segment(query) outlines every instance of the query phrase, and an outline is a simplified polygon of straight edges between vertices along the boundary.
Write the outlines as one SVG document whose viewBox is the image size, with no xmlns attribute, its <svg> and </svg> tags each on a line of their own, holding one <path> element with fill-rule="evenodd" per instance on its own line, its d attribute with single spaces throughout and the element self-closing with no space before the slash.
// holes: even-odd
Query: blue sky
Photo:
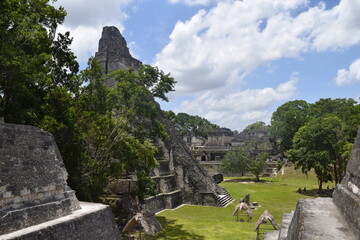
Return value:
<svg viewBox="0 0 360 240">
<path fill-rule="evenodd" d="M 58 0 L 57 5 L 63 5 L 69 14 L 60 31 L 70 31 L 74 39 L 72 47 L 82 67 L 86 66 L 87 59 L 97 51 L 97 46 L 103 26 L 113 25 L 119 28 L 126 40 L 133 56 L 147 64 L 156 65 L 165 72 L 169 72 L 177 80 L 176 91 L 170 95 L 170 102 L 160 102 L 162 109 L 202 116 L 216 124 L 236 130 L 241 130 L 249 124 L 259 121 L 270 122 L 272 112 L 279 106 L 288 101 L 300 99 L 313 103 L 321 98 L 353 98 L 359 101 L 360 91 L 360 1 L 356 0 L 241 0 L 106 0 L 102 1 L 90 0 Z"/>
</svg>

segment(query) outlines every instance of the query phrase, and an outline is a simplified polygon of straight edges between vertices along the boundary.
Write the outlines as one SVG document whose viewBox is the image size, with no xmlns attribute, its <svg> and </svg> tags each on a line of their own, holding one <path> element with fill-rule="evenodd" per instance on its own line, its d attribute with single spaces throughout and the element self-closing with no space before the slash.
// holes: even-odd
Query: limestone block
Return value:
<svg viewBox="0 0 360 240">
<path fill-rule="evenodd" d="M 288 231 L 287 240 L 311 240 L 315 239 L 320 240 L 337 240 L 341 239 L 354 240 L 358 239 L 354 235 L 343 217 L 334 204 L 331 198 L 317 198 L 315 199 L 303 199 L 299 200 L 296 210 Z"/>
<path fill-rule="evenodd" d="M 101 239 L 112 240 L 120 240 L 121 236 L 113 218 L 111 210 L 108 206 L 101 204 L 80 202 L 81 209 L 73 212 L 67 216 L 56 219 L 34 226 L 33 226 L 17 231 L 8 234 L 0 235 L 0 239 L 5 240 L 42 240 L 46 239 L 57 240 L 84 240 L 82 239 L 91 240 L 97 240 Z"/>
</svg>

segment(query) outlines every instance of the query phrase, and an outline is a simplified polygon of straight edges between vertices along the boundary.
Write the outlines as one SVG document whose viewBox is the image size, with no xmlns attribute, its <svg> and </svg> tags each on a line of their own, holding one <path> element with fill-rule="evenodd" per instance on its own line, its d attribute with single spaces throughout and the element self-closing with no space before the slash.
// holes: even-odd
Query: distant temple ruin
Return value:
<svg viewBox="0 0 360 240">
<path fill-rule="evenodd" d="M 268 153 L 270 157 L 268 162 L 266 164 L 263 176 L 272 176 L 276 171 L 276 161 L 283 158 L 280 149 L 274 149 L 270 141 L 269 135 L 267 131 L 258 129 L 254 130 L 249 130 L 243 131 L 238 134 L 236 134 L 228 128 L 219 128 L 209 133 L 207 138 L 193 135 L 191 133 L 183 137 L 183 138 L 187 145 L 191 150 L 195 158 L 204 168 L 213 173 L 221 172 L 220 168 L 221 162 L 228 151 L 233 151 L 247 143 L 255 141 L 261 144 L 266 148 L 260 151 Z"/>
<path fill-rule="evenodd" d="M 295 211 L 291 213 L 285 213 L 283 217 L 281 229 L 278 231 L 268 233 L 265 238 L 267 240 L 335 240 L 343 239 L 350 240 L 356 240 L 360 239 L 360 154 L 360 128 L 359 128 L 356 140 L 352 151 L 351 158 L 347 166 L 346 174 L 341 184 L 337 185 L 332 198 L 301 199 L 298 203 Z"/>
<path fill-rule="evenodd" d="M 120 234 L 109 207 L 104 204 L 79 202 L 74 193 L 66 184 L 67 174 L 64 164 L 53 136 L 49 133 L 35 127 L 12 124 L 0 123 L 0 239 L 5 240 L 14 239 L 18 240 L 39 239 L 66 240 L 85 239 L 104 239 L 115 240 L 120 239 Z"/>
<path fill-rule="evenodd" d="M 191 204 L 215 206 L 224 206 L 233 200 L 224 188 L 219 187 L 208 173 L 199 164 L 194 158 L 191 152 L 184 142 L 177 135 L 172 124 L 166 119 L 161 110 L 157 102 L 158 120 L 164 124 L 168 136 L 165 140 L 157 139 L 155 143 L 159 150 L 159 152 L 156 157 L 160 165 L 152 174 L 152 178 L 157 184 L 157 195 L 149 198 L 145 200 L 144 209 L 155 212 L 168 208 L 174 208 L 184 203 Z M 99 42 L 99 48 L 94 57 L 104 69 L 105 73 L 120 69 L 129 68 L 138 69 L 142 63 L 131 56 L 127 47 L 125 39 L 121 36 L 120 32 L 115 26 L 108 26 L 103 28 L 102 36 Z M 113 194 L 121 194 L 127 191 L 129 185 L 133 184 L 132 179 L 119 179 L 111 183 L 108 189 L 112 190 Z M 108 79 L 104 83 L 111 87 L 115 84 L 114 80 Z"/>
</svg>

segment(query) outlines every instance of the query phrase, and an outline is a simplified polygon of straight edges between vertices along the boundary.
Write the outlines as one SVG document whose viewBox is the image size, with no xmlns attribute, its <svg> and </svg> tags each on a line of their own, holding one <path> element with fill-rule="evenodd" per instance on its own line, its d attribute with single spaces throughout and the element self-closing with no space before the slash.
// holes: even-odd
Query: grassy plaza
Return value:
<svg viewBox="0 0 360 240">
<path fill-rule="evenodd" d="M 280 226 L 283 213 L 295 210 L 298 199 L 313 197 L 318 197 L 317 190 L 318 186 L 315 174 L 311 173 L 307 176 L 302 174 L 300 170 L 294 170 L 291 166 L 285 169 L 283 176 L 279 173 L 276 177 L 267 177 L 261 178 L 261 182 L 254 183 L 252 178 L 245 177 L 239 178 L 226 178 L 220 185 L 228 190 L 228 191 L 236 200 L 224 208 L 184 205 L 174 210 L 166 210 L 156 215 L 163 227 L 162 232 L 157 235 L 156 239 L 170 239 L 206 240 L 219 239 L 236 240 L 234 239 L 252 240 L 256 239 L 255 224 L 261 214 L 267 209 L 275 218 L 276 221 Z M 240 198 L 244 198 L 247 193 L 250 193 L 250 202 L 258 202 L 260 206 L 253 211 L 254 216 L 250 221 L 244 216 L 239 216 L 239 222 L 232 214 Z M 297 192 L 300 187 L 303 191 L 306 187 L 306 192 L 301 193 Z M 333 188 L 332 183 L 329 183 L 324 185 Z M 150 236 L 145 239 L 154 239 L 154 236 Z"/>
</svg>

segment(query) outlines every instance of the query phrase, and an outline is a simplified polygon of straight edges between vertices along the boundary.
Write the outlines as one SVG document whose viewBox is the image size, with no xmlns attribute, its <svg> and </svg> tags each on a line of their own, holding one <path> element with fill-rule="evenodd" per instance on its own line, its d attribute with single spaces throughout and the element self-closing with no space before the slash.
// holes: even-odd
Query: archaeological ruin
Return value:
<svg viewBox="0 0 360 240">
<path fill-rule="evenodd" d="M 163 114 L 158 103 L 155 102 L 158 112 L 158 120 L 164 124 L 168 136 L 165 140 L 157 139 L 155 144 L 159 150 L 156 158 L 160 165 L 152 174 L 152 178 L 157 184 L 157 195 L 146 199 L 143 209 L 153 212 L 157 212 L 169 208 L 174 208 L 183 204 L 192 204 L 214 206 L 224 206 L 233 200 L 224 188 L 219 187 L 208 173 L 198 163 L 194 158 L 191 152 L 175 131 L 172 125 Z M 127 68 L 138 69 L 142 62 L 132 57 L 126 44 L 126 42 L 117 28 L 113 26 L 108 26 L 103 28 L 102 36 L 99 42 L 99 49 L 95 54 L 95 58 L 105 70 L 105 73 L 109 73 L 115 70 Z M 126 193 L 127 188 L 121 186 L 127 186 L 133 182 L 131 179 L 119 179 L 112 182 L 109 187 L 111 194 L 116 194 L 121 198 L 122 194 Z M 110 87 L 114 86 L 115 82 L 111 79 L 106 79 L 105 84 Z"/>
<path fill-rule="evenodd" d="M 273 176 L 276 172 L 276 161 L 279 159 L 283 160 L 281 152 L 279 149 L 274 149 L 270 140 L 269 133 L 265 130 L 259 130 L 261 129 L 243 131 L 237 134 L 227 128 L 219 128 L 214 131 L 209 133 L 207 138 L 196 136 L 191 133 L 183 137 L 184 140 L 192 152 L 195 158 L 209 173 L 214 174 L 221 173 L 221 162 L 227 152 L 234 151 L 238 148 L 245 145 L 245 144 L 253 141 L 257 141 L 267 148 L 263 151 L 269 154 L 269 161 L 266 162 L 262 176 Z"/>
<path fill-rule="evenodd" d="M 322 240 L 336 240 L 340 239 L 353 240 L 359 239 L 360 233 L 360 156 L 360 128 L 359 128 L 350 160 L 348 163 L 345 177 L 343 178 L 342 183 L 337 185 L 332 197 L 333 198 L 300 199 L 294 212 L 290 213 L 285 213 L 282 220 L 281 229 L 267 234 L 265 240 L 311 240 L 315 239 Z"/>
<path fill-rule="evenodd" d="M 5 240 L 15 239 L 19 240 L 42 239 L 87 239 L 91 240 L 102 239 L 108 239 L 113 240 L 120 239 L 120 234 L 113 217 L 110 207 L 102 204 L 95 203 L 79 202 L 74 193 L 67 184 L 67 172 L 55 141 L 51 134 L 35 127 L 22 125 L 0 123 L 0 239 Z"/>
</svg>

